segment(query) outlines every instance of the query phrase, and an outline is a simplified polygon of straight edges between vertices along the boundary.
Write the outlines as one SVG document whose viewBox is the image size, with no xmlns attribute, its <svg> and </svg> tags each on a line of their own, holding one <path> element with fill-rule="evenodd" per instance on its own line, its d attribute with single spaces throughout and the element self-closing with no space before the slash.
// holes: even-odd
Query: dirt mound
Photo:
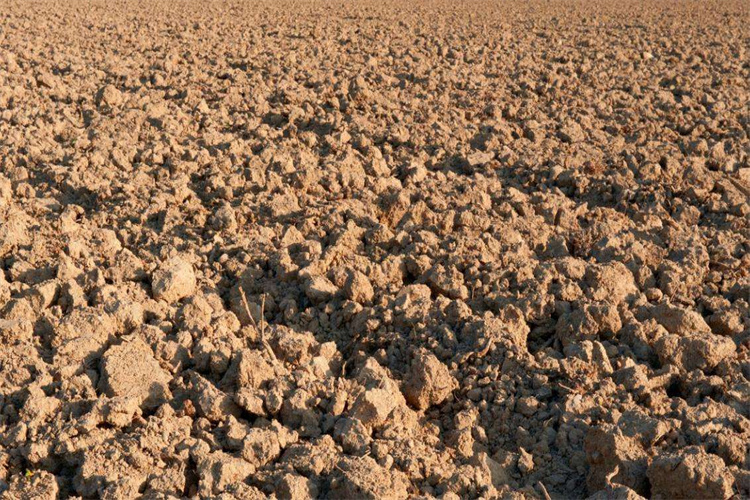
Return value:
<svg viewBox="0 0 750 500">
<path fill-rule="evenodd" d="M 308 1 L 5 1 L 0 18 L 0 498 L 445 498 L 722 498 L 750 496 L 750 41 L 748 8 L 742 1 L 665 3 L 654 1 L 540 2 Z"/>
</svg>

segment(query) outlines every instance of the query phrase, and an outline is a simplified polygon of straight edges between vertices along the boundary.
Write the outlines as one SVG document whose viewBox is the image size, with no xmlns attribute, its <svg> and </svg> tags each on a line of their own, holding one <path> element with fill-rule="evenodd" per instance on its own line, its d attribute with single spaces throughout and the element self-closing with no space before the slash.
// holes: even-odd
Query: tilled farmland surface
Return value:
<svg viewBox="0 0 750 500">
<path fill-rule="evenodd" d="M 3 499 L 107 498 L 296 499 L 515 498 L 742 498 L 750 495 L 750 9 L 745 1 L 466 2 L 426 1 L 30 1 L 4 0 L 0 14 L 0 493 Z"/>
</svg>

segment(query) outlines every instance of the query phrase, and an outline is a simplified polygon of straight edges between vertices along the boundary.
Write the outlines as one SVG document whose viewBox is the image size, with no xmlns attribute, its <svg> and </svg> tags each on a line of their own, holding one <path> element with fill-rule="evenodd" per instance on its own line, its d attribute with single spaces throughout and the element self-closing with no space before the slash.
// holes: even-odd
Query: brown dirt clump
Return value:
<svg viewBox="0 0 750 500">
<path fill-rule="evenodd" d="M 298 499 L 311 498 L 745 498 L 750 496 L 750 17 L 747 2 L 626 0 L 585 2 L 307 1 L 3 1 L 0 14 L 0 499 L 106 498 Z"/>
</svg>

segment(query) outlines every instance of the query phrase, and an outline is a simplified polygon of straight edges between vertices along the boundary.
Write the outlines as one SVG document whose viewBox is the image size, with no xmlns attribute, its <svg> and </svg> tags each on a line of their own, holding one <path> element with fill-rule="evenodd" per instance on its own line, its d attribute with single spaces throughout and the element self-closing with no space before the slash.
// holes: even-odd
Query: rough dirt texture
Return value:
<svg viewBox="0 0 750 500">
<path fill-rule="evenodd" d="M 100 498 L 475 498 L 724 498 L 750 495 L 750 19 L 747 2 L 488 2 L 356 1 L 351 2 L 5 1 L 0 12 L 0 493 L 7 499 Z"/>
</svg>

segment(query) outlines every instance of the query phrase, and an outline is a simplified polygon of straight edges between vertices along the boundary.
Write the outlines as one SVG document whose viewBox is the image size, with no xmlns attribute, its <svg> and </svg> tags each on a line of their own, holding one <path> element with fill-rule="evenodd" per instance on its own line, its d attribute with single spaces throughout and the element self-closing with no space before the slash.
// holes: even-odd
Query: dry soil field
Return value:
<svg viewBox="0 0 750 500">
<path fill-rule="evenodd" d="M 750 5 L 745 1 L 401 1 L 58 1 L 2 0 L 0 7 L 0 493 L 2 499 L 199 499 L 614 498 L 748 498 L 750 490 Z"/>
</svg>

